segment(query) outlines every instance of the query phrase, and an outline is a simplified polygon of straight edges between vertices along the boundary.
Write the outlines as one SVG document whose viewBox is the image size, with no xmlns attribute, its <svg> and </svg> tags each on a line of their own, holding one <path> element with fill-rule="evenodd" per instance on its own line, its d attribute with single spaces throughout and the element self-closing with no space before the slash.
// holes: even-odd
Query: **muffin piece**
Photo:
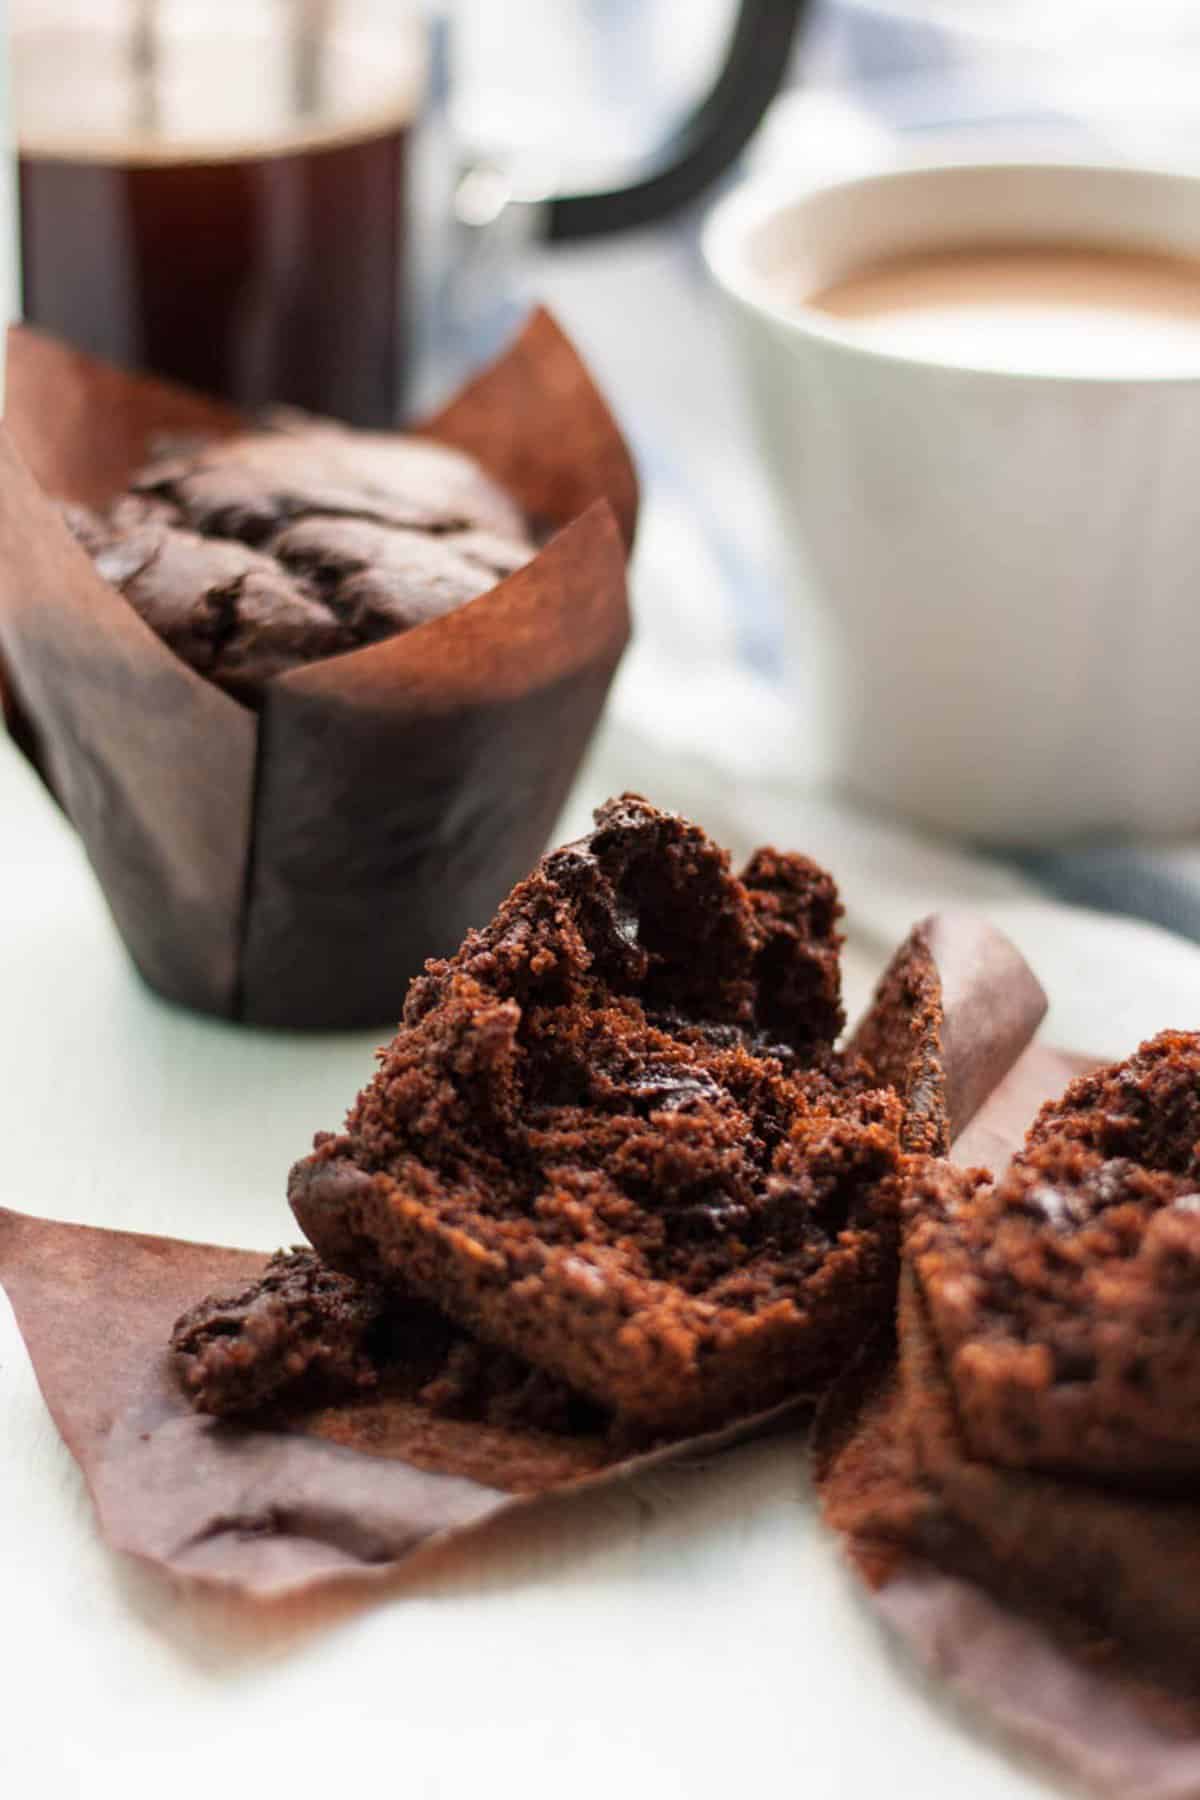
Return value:
<svg viewBox="0 0 1200 1800">
<path fill-rule="evenodd" d="M 1058 1471 L 1130 1484 L 1167 1485 L 1200 1470 L 1200 1035 L 1169 1032 L 1146 1044 L 1131 1061 L 1082 1077 L 1039 1114 L 1022 1153 L 999 1183 L 943 1164 L 927 1165 L 911 1193 L 914 1219 L 906 1246 L 953 1391 L 970 1453 L 998 1464 Z"/>
<path fill-rule="evenodd" d="M 945 1155 L 949 1148 L 951 1131 L 947 1107 L 943 1041 L 943 994 L 941 974 L 930 941 L 929 923 L 915 929 L 893 958 L 877 986 L 873 1005 L 859 1024 L 851 1047 L 868 1062 L 879 1080 L 894 1088 L 904 1101 L 903 1147 L 908 1152 Z"/>
<path fill-rule="evenodd" d="M 374 1387 L 378 1374 L 367 1350 L 383 1311 L 384 1292 L 377 1284 L 359 1283 L 324 1267 L 309 1249 L 276 1253 L 258 1281 L 234 1294 L 206 1297 L 178 1319 L 171 1335 L 171 1352 L 179 1378 L 197 1411 L 221 1416 L 253 1412 L 282 1393 L 306 1383 L 343 1391 Z"/>
<path fill-rule="evenodd" d="M 569 1436 L 603 1432 L 605 1420 L 561 1383 L 513 1357 L 479 1345 L 432 1308 L 395 1288 L 357 1280 L 327 1268 L 308 1247 L 275 1254 L 259 1279 L 234 1294 L 208 1296 L 179 1318 L 171 1334 L 170 1351 L 181 1384 L 196 1411 L 225 1418 L 252 1418 L 267 1410 L 292 1414 L 366 1395 L 405 1393 L 433 1415 Z"/>
<path fill-rule="evenodd" d="M 915 1594 L 929 1564 L 977 1584 L 1013 1612 L 1033 1619 L 1079 1659 L 1081 1668 L 1116 1678 L 1167 1723 L 1181 1706 L 1193 1734 L 1200 1704 L 1200 1508 L 1189 1494 L 1149 1494 L 1097 1481 L 1005 1466 L 978 1458 L 967 1443 L 964 1415 L 911 1264 L 905 1263 L 900 1283 L 898 1364 L 880 1382 L 854 1395 L 848 1382 L 823 1409 L 816 1433 L 816 1475 L 826 1520 L 845 1535 L 855 1562 L 871 1586 L 885 1588 L 895 1578 L 908 1579 Z M 953 1667 L 957 1631 L 971 1632 L 970 1615 L 942 1617 L 939 1638 L 946 1667 Z M 1000 1716 L 1009 1711 L 1011 1686 L 998 1665 L 994 1677 Z"/>
<path fill-rule="evenodd" d="M 326 1262 L 362 1277 L 402 1282 L 477 1335 L 568 1383 L 644 1434 L 695 1430 L 825 1384 L 884 1306 L 895 1278 L 902 1103 L 833 1053 L 841 1023 L 836 892 L 830 877 L 806 859 L 761 851 L 737 880 L 726 857 L 697 827 L 629 795 L 600 809 L 591 836 L 552 854 L 506 901 L 491 924 L 412 985 L 400 1029 L 338 1138 L 326 1136 L 292 1174 L 289 1198 L 302 1227 Z"/>
<path fill-rule="evenodd" d="M 151 464 L 104 516 L 66 507 L 67 522 L 100 571 L 184 661 L 247 704 L 260 704 L 264 683 L 294 667 L 412 629 L 484 593 L 534 555 L 524 522 L 513 503 L 473 460 L 442 445 L 397 435 L 359 433 L 320 422 L 290 421 L 285 428 L 183 447 Z"/>
<path fill-rule="evenodd" d="M 1062 1139 L 1080 1144 L 1106 1159 L 1126 1159 L 1151 1170 L 1180 1175 L 1200 1185 L 1200 1034 L 1167 1030 L 1142 1045 L 1130 1060 L 1090 1071 L 1069 1084 L 1060 1099 L 1045 1104 L 1027 1135 L 1031 1145 Z"/>
<path fill-rule="evenodd" d="M 1200 1515 L 1194 1492 L 1200 1458 L 1199 1199 L 1194 1190 L 1200 1035 L 1170 1031 L 1144 1045 L 1130 1061 L 1086 1074 L 1042 1110 L 1004 1177 L 923 1161 L 906 1198 L 895 1361 L 886 1338 L 826 1399 L 816 1430 L 816 1474 L 824 1510 L 872 1587 L 896 1586 L 895 1616 L 912 1622 L 929 1566 L 964 1578 L 1043 1627 L 1088 1670 L 1110 1679 L 1097 1695 L 1132 1700 L 1168 1729 L 1195 1732 L 1200 1692 Z M 955 1663 L 958 1632 L 973 1632 L 971 1609 L 945 1608 L 932 1589 L 917 1632 L 936 1630 L 943 1667 Z M 1019 1689 L 996 1664 L 986 1680 L 1005 1714 Z M 1072 1701 L 1062 1715 L 1069 1732 L 1080 1728 Z"/>
<path fill-rule="evenodd" d="M 989 1097 L 1019 1063 L 1046 1011 L 1046 996 L 1028 964 L 1004 936 L 968 910 L 948 910 L 919 922 L 900 946 L 878 984 L 873 1001 L 851 1040 L 850 1051 L 866 1060 L 878 1081 L 895 1089 L 904 1103 L 903 1148 L 910 1153 L 944 1156 Z"/>
</svg>

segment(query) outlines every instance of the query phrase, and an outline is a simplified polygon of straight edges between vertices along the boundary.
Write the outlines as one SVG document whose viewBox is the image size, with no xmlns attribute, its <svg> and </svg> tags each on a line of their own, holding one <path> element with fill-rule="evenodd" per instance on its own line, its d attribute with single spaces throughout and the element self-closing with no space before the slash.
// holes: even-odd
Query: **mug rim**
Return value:
<svg viewBox="0 0 1200 1800">
<path fill-rule="evenodd" d="M 851 173 L 832 173 L 802 182 L 773 170 L 746 178 L 709 208 L 701 233 L 701 251 L 710 276 L 723 291 L 786 337 L 796 340 L 815 340 L 851 358 L 892 367 L 942 371 L 1011 383 L 1015 381 L 1103 388 L 1187 387 L 1200 384 L 1200 352 L 1193 363 L 1182 359 L 1179 366 L 1137 371 L 1078 371 L 997 366 L 891 346 L 856 336 L 851 328 L 806 301 L 788 301 L 776 295 L 768 281 L 752 270 L 745 248 L 753 231 L 787 216 L 816 195 L 858 192 L 903 184 L 915 178 L 1000 171 L 1032 175 L 1052 168 L 1082 177 L 1126 176 L 1193 188 L 1200 226 L 1200 170 L 1171 164 L 1013 150 L 1009 152 L 918 153 L 899 162 Z"/>
</svg>

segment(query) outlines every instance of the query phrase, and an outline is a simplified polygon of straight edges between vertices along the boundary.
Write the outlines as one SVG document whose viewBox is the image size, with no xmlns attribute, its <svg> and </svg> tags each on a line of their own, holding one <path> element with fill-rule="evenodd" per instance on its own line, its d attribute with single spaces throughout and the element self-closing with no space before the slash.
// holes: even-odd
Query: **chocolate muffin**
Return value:
<svg viewBox="0 0 1200 1800">
<path fill-rule="evenodd" d="M 817 1477 L 827 1518 L 844 1533 L 867 1580 L 880 1588 L 929 1564 L 977 1584 L 1015 1612 L 1033 1618 L 1086 1666 L 1112 1677 L 1157 1719 L 1183 1718 L 1191 1731 L 1200 1715 L 1200 1514 L 1194 1494 L 1200 1457 L 1200 1196 L 1195 1192 L 1200 1034 L 1165 1032 L 1123 1063 L 1086 1074 L 1042 1110 L 1002 1179 L 930 1160 L 917 1164 L 907 1196 L 894 1363 L 887 1341 L 827 1398 L 817 1429 Z"/>
<path fill-rule="evenodd" d="M 150 464 L 102 517 L 75 506 L 65 509 L 69 525 L 102 574 L 185 662 L 248 705 L 258 705 L 266 682 L 292 668 L 412 629 L 473 599 L 530 560 L 535 549 L 517 507 L 471 458 L 443 445 L 413 437 L 355 432 L 328 423 L 288 419 L 277 428 L 178 449 Z"/>
<path fill-rule="evenodd" d="M 296 1217 L 326 1263 L 363 1279 L 394 1283 L 430 1302 L 480 1340 L 521 1357 L 605 1408 L 636 1434 L 694 1431 L 826 1383 L 889 1301 L 895 1278 L 902 1101 L 833 1049 L 841 1026 L 836 891 L 830 877 L 805 858 L 761 851 L 737 879 L 725 854 L 689 823 L 628 795 L 600 809 L 590 837 L 551 854 L 452 959 L 433 963 L 410 990 L 401 1027 L 338 1137 L 325 1136 L 293 1172 L 289 1193 Z"/>
<path fill-rule="evenodd" d="M 817 1479 L 827 1520 L 847 1536 L 854 1559 L 868 1581 L 878 1588 L 905 1574 L 918 1580 L 928 1564 L 977 1584 L 1015 1614 L 1034 1620 L 1086 1668 L 1116 1679 L 1156 1717 L 1171 1718 L 1180 1706 L 1192 1732 L 1200 1713 L 1200 1509 L 1188 1491 L 1138 1492 L 1126 1484 L 1006 1466 L 975 1456 L 967 1441 L 962 1410 L 911 1266 L 904 1265 L 900 1284 L 898 1365 L 857 1407 L 844 1391 L 825 1407 L 817 1435 Z M 946 1656 L 953 1657 L 954 1621 L 946 1621 Z"/>
<path fill-rule="evenodd" d="M 1200 1472 L 1200 1035 L 1171 1031 L 1143 1046 L 1130 1062 L 1083 1077 L 1039 1114 L 1022 1154 L 997 1184 L 945 1164 L 929 1164 L 912 1191 L 915 1218 L 907 1248 L 972 1453 L 992 1462 L 1151 1485 Z"/>
</svg>

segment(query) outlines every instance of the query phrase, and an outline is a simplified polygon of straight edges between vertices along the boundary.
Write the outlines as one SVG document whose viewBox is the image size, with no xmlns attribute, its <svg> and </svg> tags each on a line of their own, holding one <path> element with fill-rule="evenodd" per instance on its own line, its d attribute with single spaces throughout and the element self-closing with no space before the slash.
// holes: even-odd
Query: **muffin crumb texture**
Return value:
<svg viewBox="0 0 1200 1800">
<path fill-rule="evenodd" d="M 359 1281 L 328 1269 L 308 1247 L 273 1255 L 260 1278 L 232 1295 L 207 1297 L 179 1319 L 171 1337 L 171 1350 L 179 1378 L 196 1411 L 226 1417 L 306 1410 L 349 1397 L 403 1394 L 436 1416 L 564 1435 L 602 1433 L 605 1421 L 562 1384 L 508 1355 L 483 1349 L 427 1304 L 374 1283 Z"/>
<path fill-rule="evenodd" d="M 1138 1484 L 1177 1481 L 1200 1470 L 1200 1034 L 1167 1032 L 1144 1045 L 1130 1061 L 1083 1076 L 1039 1113 L 1021 1153 L 998 1183 L 944 1164 L 928 1164 L 914 1190 L 907 1247 L 956 1399 L 965 1437 L 974 1455 L 994 1462 Z"/>
<path fill-rule="evenodd" d="M 293 1172 L 289 1196 L 302 1227 L 327 1263 L 366 1280 L 399 1284 L 436 1306 L 480 1341 L 521 1357 L 615 1415 L 627 1429 L 651 1436 L 700 1429 L 825 1384 L 888 1304 L 895 1278 L 902 1105 L 894 1091 L 873 1085 L 864 1064 L 833 1049 L 841 1027 L 837 893 L 829 875 L 805 858 L 761 850 L 737 878 L 726 856 L 696 826 L 628 794 L 600 809 L 590 836 L 551 854 L 452 959 L 431 964 L 410 990 L 401 1027 L 338 1137 L 325 1137 Z"/>
</svg>

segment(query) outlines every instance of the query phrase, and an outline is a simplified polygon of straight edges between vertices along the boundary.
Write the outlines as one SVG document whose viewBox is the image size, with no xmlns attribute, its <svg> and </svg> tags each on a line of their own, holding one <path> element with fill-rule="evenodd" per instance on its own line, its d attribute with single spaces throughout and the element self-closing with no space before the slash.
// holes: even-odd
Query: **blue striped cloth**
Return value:
<svg viewBox="0 0 1200 1800">
<path fill-rule="evenodd" d="M 1071 903 L 1140 918 L 1200 943 L 1200 844 L 1193 848 L 1174 846 L 1167 848 L 1120 842 L 1103 842 L 1027 854 L 1011 860 L 1028 876 L 1053 895 Z"/>
</svg>

